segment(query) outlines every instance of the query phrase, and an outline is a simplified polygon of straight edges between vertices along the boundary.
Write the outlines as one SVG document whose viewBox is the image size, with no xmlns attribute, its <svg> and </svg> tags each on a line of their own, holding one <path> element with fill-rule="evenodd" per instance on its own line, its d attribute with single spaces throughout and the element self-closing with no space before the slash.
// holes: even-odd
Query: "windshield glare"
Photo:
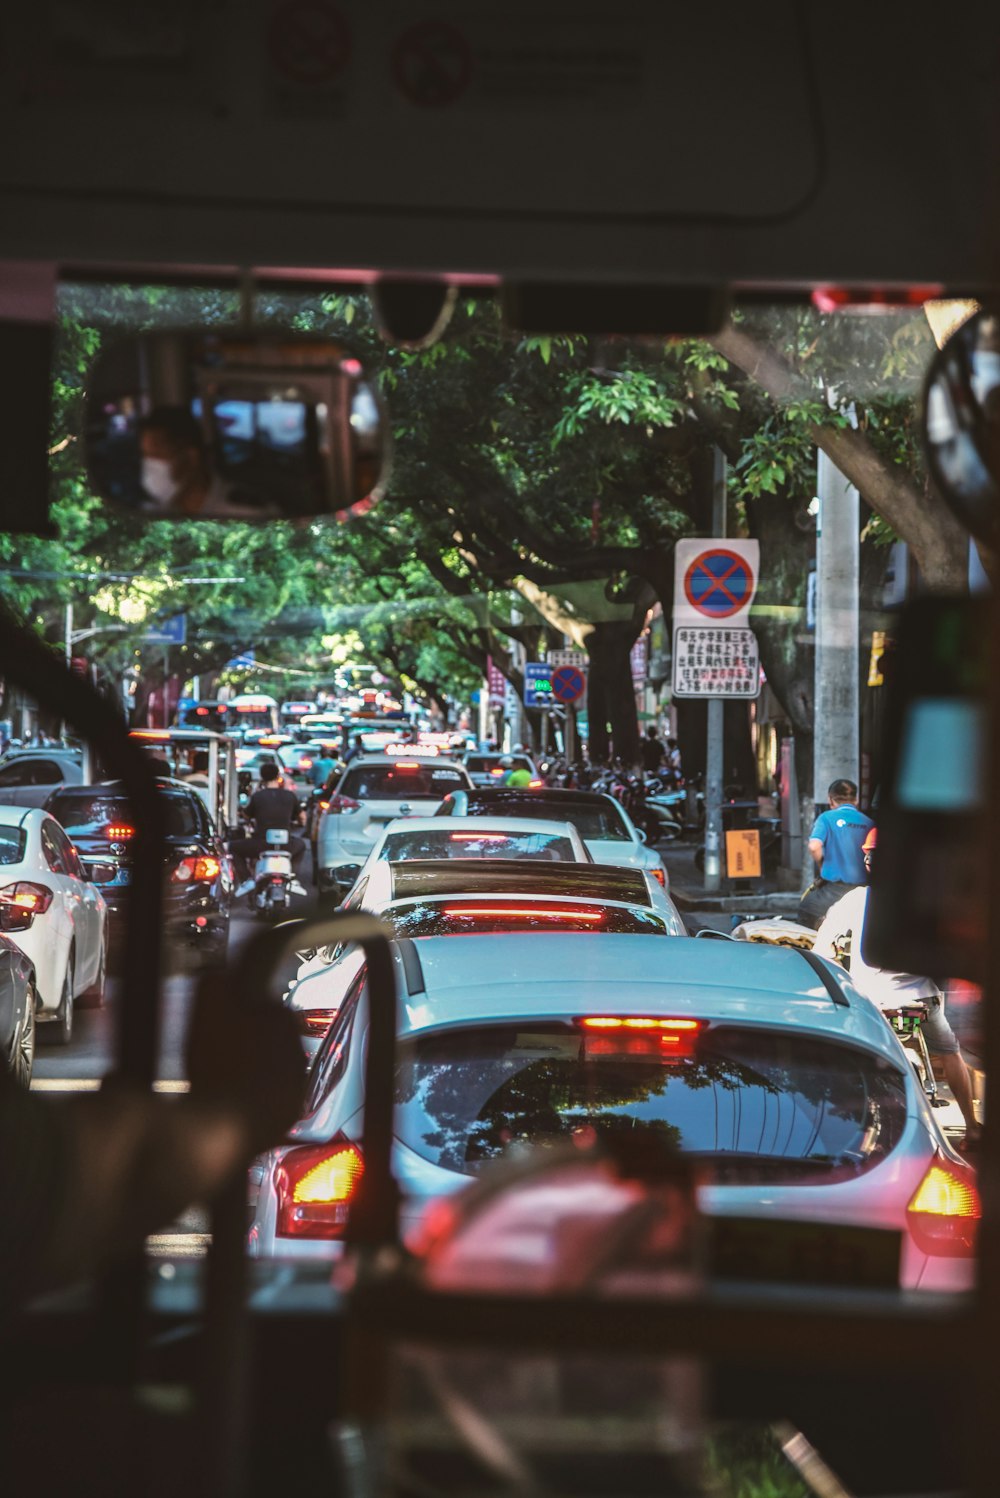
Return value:
<svg viewBox="0 0 1000 1498">
<path fill-rule="evenodd" d="M 452 832 L 444 828 L 440 831 L 402 832 L 387 835 L 380 858 L 392 862 L 414 859 L 519 859 L 554 862 L 575 862 L 574 848 L 569 838 L 551 833 L 509 832 L 495 831 L 479 835 L 469 832 Z"/>
</svg>

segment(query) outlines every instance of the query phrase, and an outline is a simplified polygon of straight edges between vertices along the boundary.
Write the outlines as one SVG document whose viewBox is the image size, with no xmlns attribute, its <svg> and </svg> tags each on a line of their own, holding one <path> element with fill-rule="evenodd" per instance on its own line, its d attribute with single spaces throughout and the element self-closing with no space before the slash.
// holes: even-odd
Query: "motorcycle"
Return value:
<svg viewBox="0 0 1000 1498">
<path fill-rule="evenodd" d="M 294 875 L 289 847 L 289 832 L 284 829 L 268 829 L 264 835 L 267 846 L 257 857 L 253 871 L 255 886 L 248 896 L 249 907 L 262 919 L 272 919 L 288 911 L 292 894 L 306 895 L 306 891 Z"/>
</svg>

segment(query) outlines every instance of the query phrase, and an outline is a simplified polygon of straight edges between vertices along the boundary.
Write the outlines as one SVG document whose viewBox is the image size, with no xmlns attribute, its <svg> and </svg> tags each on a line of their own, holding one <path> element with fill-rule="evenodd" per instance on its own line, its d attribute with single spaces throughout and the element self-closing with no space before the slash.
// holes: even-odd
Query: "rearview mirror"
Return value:
<svg viewBox="0 0 1000 1498">
<path fill-rule="evenodd" d="M 347 516 L 365 511 L 378 499 L 383 481 L 386 427 L 373 385 L 358 358 L 338 342 L 307 336 L 198 330 L 144 333 L 110 345 L 96 363 L 88 381 L 85 422 L 85 452 L 89 480 L 95 492 L 115 507 L 154 518 L 256 521 L 324 515 Z"/>
<path fill-rule="evenodd" d="M 923 438 L 929 469 L 940 493 L 972 536 L 991 546 L 997 543 L 1000 515 L 1000 316 L 980 309 L 954 331 L 932 361 L 925 386 L 923 410 Z"/>
</svg>

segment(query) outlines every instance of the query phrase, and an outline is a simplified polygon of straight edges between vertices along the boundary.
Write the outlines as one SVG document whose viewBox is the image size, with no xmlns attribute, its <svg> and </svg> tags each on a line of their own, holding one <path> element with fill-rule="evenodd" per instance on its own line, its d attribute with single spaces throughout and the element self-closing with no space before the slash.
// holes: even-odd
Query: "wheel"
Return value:
<svg viewBox="0 0 1000 1498">
<path fill-rule="evenodd" d="M 34 986 L 29 984 L 26 999 L 26 1009 L 24 1021 L 19 1034 L 16 1039 L 11 1060 L 12 1075 L 17 1083 L 26 1088 L 30 1085 L 33 1068 L 37 1038 L 36 997 Z"/>
<path fill-rule="evenodd" d="M 102 942 L 99 966 L 94 982 L 80 995 L 81 1004 L 85 1004 L 89 1007 L 100 1007 L 104 1004 L 105 998 L 107 963 L 107 952 L 106 943 Z"/>
<path fill-rule="evenodd" d="M 72 953 L 67 961 L 62 994 L 55 1022 L 49 1026 L 53 1042 L 60 1046 L 67 1046 L 72 1040 L 74 1020 L 73 960 Z"/>
</svg>

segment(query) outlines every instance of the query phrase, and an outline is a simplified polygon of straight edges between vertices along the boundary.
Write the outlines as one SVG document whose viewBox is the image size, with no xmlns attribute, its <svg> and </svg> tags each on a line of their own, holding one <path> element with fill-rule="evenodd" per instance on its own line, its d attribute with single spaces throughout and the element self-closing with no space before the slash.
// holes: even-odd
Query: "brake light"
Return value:
<svg viewBox="0 0 1000 1498">
<path fill-rule="evenodd" d="M 939 284 L 934 285 L 885 287 L 877 286 L 852 287 L 828 285 L 814 289 L 810 296 L 816 309 L 825 313 L 840 311 L 869 312 L 875 313 L 898 307 L 920 307 L 925 301 L 940 299 L 943 289 Z"/>
<path fill-rule="evenodd" d="M 575 909 L 570 907 L 563 909 L 517 908 L 500 905 L 481 906 L 464 905 L 457 907 L 445 908 L 445 916 L 538 918 L 560 922 L 564 921 L 571 922 L 598 923 L 604 919 L 604 912 L 600 911 Z"/>
<path fill-rule="evenodd" d="M 397 770 L 417 770 L 421 767 L 417 761 L 396 761 L 393 766 Z"/>
<path fill-rule="evenodd" d="M 497 833 L 483 833 L 462 832 L 451 834 L 451 841 L 500 842 L 506 842 L 510 840 L 509 835 Z"/>
<path fill-rule="evenodd" d="M 490 770 L 491 777 L 502 777 L 507 772 L 502 768 L 498 767 Z"/>
<path fill-rule="evenodd" d="M 183 858 L 173 870 L 171 876 L 171 881 L 182 883 L 197 881 L 211 882 L 220 876 L 221 865 L 219 860 L 209 855 Z"/>
<path fill-rule="evenodd" d="M 981 1211 L 981 1203 L 974 1172 L 966 1165 L 950 1161 L 939 1155 L 935 1158 L 907 1207 L 907 1219 L 911 1234 L 918 1247 L 927 1254 L 956 1257 L 974 1254 Z"/>
<path fill-rule="evenodd" d="M 130 731 L 129 737 L 144 740 L 148 742 L 157 742 L 164 743 L 170 741 L 170 735 L 168 731 L 141 729 L 134 729 Z"/>
<path fill-rule="evenodd" d="M 135 836 L 136 829 L 128 824 L 107 824 L 104 829 L 104 835 L 110 841 L 120 841 L 129 839 Z"/>
<path fill-rule="evenodd" d="M 274 1178 L 278 1199 L 277 1234 L 282 1237 L 333 1239 L 342 1237 L 350 1204 L 363 1177 L 364 1164 L 359 1150 L 353 1144 L 297 1147 L 289 1150 L 275 1169 Z"/>
<path fill-rule="evenodd" d="M 303 757 L 299 763 L 299 769 L 310 769 L 314 767 L 314 762 L 311 758 Z"/>
<path fill-rule="evenodd" d="M 528 782 L 527 788 L 541 788 L 544 783 L 541 779 L 533 779 Z"/>
<path fill-rule="evenodd" d="M 320 800 L 318 804 L 320 810 L 328 810 L 330 806 L 330 802 L 327 800 Z"/>
<path fill-rule="evenodd" d="M 208 716 L 210 710 L 206 707 L 199 707 L 195 709 L 196 715 L 201 716 Z"/>
<path fill-rule="evenodd" d="M 339 1011 L 335 1009 L 318 1009 L 314 1010 L 300 1010 L 296 1011 L 301 1031 L 308 1036 L 323 1037 Z"/>
<path fill-rule="evenodd" d="M 45 913 L 50 907 L 53 897 L 52 891 L 45 887 L 28 881 L 20 881 L 0 888 L 0 903 L 35 915 Z"/>
<path fill-rule="evenodd" d="M 662 1060 L 687 1060 L 693 1058 L 699 1033 L 705 1028 L 705 1021 L 682 1018 L 663 1018 L 644 1016 L 586 1016 L 576 1020 L 584 1031 L 584 1050 L 586 1056 L 646 1056 Z"/>
<path fill-rule="evenodd" d="M 666 888 L 666 876 L 663 868 L 654 868 L 649 871 L 662 887 Z"/>
</svg>

